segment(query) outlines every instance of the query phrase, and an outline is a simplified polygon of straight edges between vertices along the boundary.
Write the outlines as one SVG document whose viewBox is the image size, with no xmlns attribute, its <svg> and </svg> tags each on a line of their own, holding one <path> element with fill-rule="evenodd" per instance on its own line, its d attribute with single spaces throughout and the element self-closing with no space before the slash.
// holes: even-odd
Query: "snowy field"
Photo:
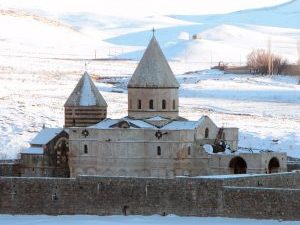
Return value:
<svg viewBox="0 0 300 225">
<path fill-rule="evenodd" d="M 50 225 L 82 225 L 80 224 L 89 225 L 119 225 L 123 224 L 140 225 L 144 224 L 151 225 L 163 225 L 168 224 L 179 225 L 183 225 L 187 224 L 192 225 L 239 225 L 275 225 L 279 224 L 284 225 L 296 225 L 300 224 L 300 221 L 288 221 L 266 220 L 242 219 L 227 218 L 215 217 L 217 218 L 208 217 L 204 218 L 198 217 L 182 217 L 171 215 L 163 217 L 158 215 L 150 216 L 84 216 L 80 215 L 76 216 L 20 216 L 0 215 L 0 224 L 21 225 L 26 225 L 28 224 L 33 225 L 37 224 Z"/>
</svg>

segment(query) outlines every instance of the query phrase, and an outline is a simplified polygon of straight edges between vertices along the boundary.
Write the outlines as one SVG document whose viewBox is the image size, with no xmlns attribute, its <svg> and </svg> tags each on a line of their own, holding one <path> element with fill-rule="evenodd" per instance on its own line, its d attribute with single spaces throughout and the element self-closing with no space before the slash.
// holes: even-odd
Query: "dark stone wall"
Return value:
<svg viewBox="0 0 300 225">
<path fill-rule="evenodd" d="M 59 134 L 48 143 L 45 146 L 39 145 L 35 147 L 44 147 L 44 154 L 21 154 L 20 164 L 20 170 L 21 176 L 26 177 L 70 177 L 69 167 L 68 162 L 68 155 L 69 149 L 67 145 L 68 135 L 67 131 L 63 131 Z M 66 139 L 66 146 L 54 148 L 60 142 L 58 141 Z M 6 176 L 12 176 L 11 174 Z M 59 155 L 58 153 L 59 150 Z"/>
<path fill-rule="evenodd" d="M 20 171 L 20 166 L 19 162 L 13 161 L 11 162 L 1 162 L 0 165 L 0 176 L 20 176 L 21 172 Z"/>
<path fill-rule="evenodd" d="M 223 209 L 224 210 L 223 215 L 233 217 L 240 217 L 263 218 L 268 219 L 270 218 L 275 219 L 300 220 L 300 189 L 283 189 L 263 188 L 239 187 L 241 188 L 233 187 L 225 187 L 224 189 L 223 200 L 224 204 Z"/>
<path fill-rule="evenodd" d="M 218 209 L 218 197 L 220 193 L 221 182 L 217 181 L 209 181 L 194 179 L 154 179 L 132 178 L 111 178 L 89 177 L 80 177 L 75 179 L 41 178 L 6 178 L 2 177 L 0 180 L 0 213 L 27 214 L 94 214 L 101 215 L 124 214 L 125 208 L 128 214 L 141 214 L 145 215 L 156 214 L 175 214 L 182 215 L 215 216 L 219 214 Z"/>
<path fill-rule="evenodd" d="M 188 216 L 218 216 L 235 217 L 278 218 L 290 220 L 300 219 L 299 209 L 300 193 L 299 189 L 287 189 L 289 184 L 294 188 L 294 184 L 298 182 L 299 174 L 295 173 L 286 174 L 259 176 L 255 178 L 259 180 L 263 177 L 268 177 L 270 185 L 276 184 L 283 185 L 283 176 L 297 181 L 288 183 L 286 188 L 242 187 L 242 183 L 250 184 L 257 184 L 254 177 L 249 177 L 250 183 L 246 177 L 230 179 L 186 178 L 167 179 L 149 178 L 118 178 L 83 176 L 72 179 L 62 178 L 34 178 L 0 177 L 0 213 L 5 214 L 93 214 L 97 215 L 136 214 L 146 215 L 157 214 L 174 214 Z"/>
<path fill-rule="evenodd" d="M 295 189 L 300 188 L 300 173 L 273 173 L 275 174 L 257 175 L 251 175 L 243 177 L 232 178 L 228 179 L 224 179 L 223 184 L 223 186 L 228 186 L 249 187 L 257 187 L 282 188 L 286 188 Z"/>
</svg>

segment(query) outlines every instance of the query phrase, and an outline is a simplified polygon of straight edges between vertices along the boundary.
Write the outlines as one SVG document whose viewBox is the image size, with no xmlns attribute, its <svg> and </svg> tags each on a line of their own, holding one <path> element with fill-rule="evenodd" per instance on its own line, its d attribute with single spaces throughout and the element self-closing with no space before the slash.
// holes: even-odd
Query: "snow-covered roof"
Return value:
<svg viewBox="0 0 300 225">
<path fill-rule="evenodd" d="M 161 120 L 161 121 L 165 120 L 169 121 L 168 120 L 162 117 L 156 116 L 154 117 L 149 119 L 149 124 L 148 121 L 147 123 L 148 119 L 146 121 L 142 120 L 138 120 L 126 118 L 116 119 L 112 119 L 108 118 L 102 121 L 95 125 L 89 127 L 89 128 L 106 129 L 110 129 L 115 127 L 113 126 L 123 121 L 125 121 L 135 126 L 131 128 L 157 129 L 159 129 L 154 125 L 152 125 L 151 120 L 152 118 L 154 122 Z M 198 121 L 184 121 L 186 120 L 180 121 L 173 121 L 160 128 L 162 130 L 191 130 L 195 129 L 205 120 L 206 116 L 202 116 Z"/>
<path fill-rule="evenodd" d="M 156 127 L 152 125 L 141 120 L 135 120 L 127 118 L 115 119 L 110 119 L 108 118 L 104 120 L 95 125 L 89 127 L 89 128 L 106 129 L 110 129 L 114 128 L 113 126 L 123 121 L 125 121 L 129 123 L 129 124 L 133 124 L 135 127 L 132 128 L 156 128 Z"/>
<path fill-rule="evenodd" d="M 64 106 L 98 106 L 107 107 L 107 103 L 106 102 L 95 85 L 87 72 L 85 72 L 83 76 L 81 78 L 73 91 L 67 100 Z"/>
<path fill-rule="evenodd" d="M 169 119 L 159 116 L 156 116 L 146 119 L 148 121 L 161 121 L 164 120 L 162 121 L 167 120 Z"/>
<path fill-rule="evenodd" d="M 154 35 L 153 36 L 144 54 L 128 84 L 128 88 L 142 87 L 145 88 L 155 88 L 159 87 L 166 88 L 179 88 L 179 84 L 176 79 L 162 51 Z"/>
<path fill-rule="evenodd" d="M 30 144 L 35 145 L 42 145 L 46 144 L 54 138 L 64 130 L 61 128 L 44 128 L 31 140 Z"/>
<path fill-rule="evenodd" d="M 205 116 L 203 116 L 197 121 L 173 121 L 169 123 L 160 129 L 165 130 L 190 130 L 195 129 L 205 120 Z"/>
<path fill-rule="evenodd" d="M 21 154 L 43 154 L 44 152 L 42 147 L 30 147 L 21 151 Z"/>
</svg>

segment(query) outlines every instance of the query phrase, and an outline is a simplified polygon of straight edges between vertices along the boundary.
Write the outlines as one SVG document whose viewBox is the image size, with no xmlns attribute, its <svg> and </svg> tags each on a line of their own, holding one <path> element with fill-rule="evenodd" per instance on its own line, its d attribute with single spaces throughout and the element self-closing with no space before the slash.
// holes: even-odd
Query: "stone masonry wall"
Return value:
<svg viewBox="0 0 300 225">
<path fill-rule="evenodd" d="M 292 189 L 270 188 L 237 187 L 225 187 L 223 194 L 223 203 L 224 201 L 223 210 L 223 215 L 233 217 L 243 217 L 273 219 L 300 220 L 300 214 L 299 216 L 300 206 L 300 189 Z"/>
<path fill-rule="evenodd" d="M 220 188 L 220 182 L 195 179 L 154 179 L 132 178 L 114 178 L 84 177 L 85 176 L 74 179 L 42 178 L 0 178 L 0 213 L 21 214 L 90 214 L 103 215 L 124 214 L 124 210 L 129 214 L 141 214 L 145 215 L 156 214 L 175 214 L 182 215 L 215 216 L 219 214 L 218 209 L 218 203 Z"/>
<path fill-rule="evenodd" d="M 267 177 L 266 186 L 284 186 L 284 176 L 291 182 L 286 183 L 286 188 L 296 188 L 299 184 L 298 173 L 285 173 L 277 175 L 272 175 L 243 177 L 231 179 L 191 178 L 162 179 L 154 178 L 118 178 L 83 176 L 69 179 L 65 178 L 34 178 L 0 177 L 0 213 L 5 214 L 90 214 L 101 215 L 134 214 L 148 215 L 155 214 L 174 214 L 188 216 L 215 216 L 269 218 L 280 218 L 290 220 L 300 219 L 299 211 L 300 207 L 300 189 L 292 189 L 257 187 L 258 181 L 263 182 L 263 177 Z M 243 184 L 249 185 L 254 187 L 243 187 Z"/>
</svg>

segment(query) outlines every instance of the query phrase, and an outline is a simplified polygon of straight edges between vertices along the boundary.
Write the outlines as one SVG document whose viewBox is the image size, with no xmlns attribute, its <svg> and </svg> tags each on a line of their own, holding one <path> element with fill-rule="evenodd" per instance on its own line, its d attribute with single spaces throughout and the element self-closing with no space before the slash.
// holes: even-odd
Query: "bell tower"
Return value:
<svg viewBox="0 0 300 225">
<path fill-rule="evenodd" d="M 96 87 L 91 78 L 86 71 L 81 78 L 73 91 L 67 100 L 64 106 L 65 112 L 65 122 L 64 127 L 85 127 L 93 125 L 101 121 L 106 118 L 107 114 L 107 104 L 106 102 Z"/>
<path fill-rule="evenodd" d="M 160 116 L 172 119 L 176 119 L 178 116 L 178 107 L 179 103 L 178 92 L 179 85 L 157 41 L 153 31 L 153 36 L 148 45 L 143 56 L 130 80 L 128 84 L 128 116 L 132 118 L 141 119 L 149 118 L 155 116 Z"/>
</svg>

